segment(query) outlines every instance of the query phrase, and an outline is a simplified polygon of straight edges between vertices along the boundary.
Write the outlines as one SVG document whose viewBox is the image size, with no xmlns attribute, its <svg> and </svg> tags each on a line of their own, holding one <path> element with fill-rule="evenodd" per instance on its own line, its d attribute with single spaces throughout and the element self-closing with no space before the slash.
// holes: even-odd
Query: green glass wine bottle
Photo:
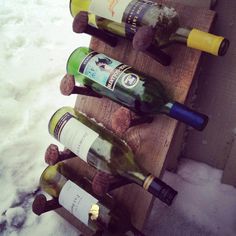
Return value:
<svg viewBox="0 0 236 236">
<path fill-rule="evenodd" d="M 152 26 L 155 31 L 155 45 L 161 48 L 165 47 L 172 43 L 182 43 L 189 47 L 204 51 L 217 56 L 222 56 L 226 54 L 229 46 L 229 40 L 225 39 L 224 37 L 218 36 L 204 32 L 197 29 L 189 29 L 180 26 L 178 14 L 173 8 L 169 8 L 164 5 L 155 3 L 153 1 L 145 0 L 70 0 L 70 8 L 72 16 L 75 17 L 79 12 L 84 11 L 89 12 L 89 24 L 103 30 L 107 31 L 116 35 L 132 39 L 135 34 L 141 26 Z"/>
<path fill-rule="evenodd" d="M 176 191 L 159 179 L 150 174 L 146 171 L 140 168 L 140 166 L 135 162 L 134 155 L 129 146 L 115 135 L 82 114 L 69 107 L 63 107 L 56 112 L 52 117 L 49 123 L 49 133 L 79 157 L 89 164 L 102 171 L 127 178 L 129 180 L 139 185 L 170 206 L 177 193 Z"/>
<path fill-rule="evenodd" d="M 103 54 L 97 53 L 86 47 L 80 47 L 73 52 L 69 58 L 67 64 L 67 73 L 74 76 L 79 83 L 89 87 L 98 94 L 105 96 L 137 113 L 139 115 L 149 116 L 154 114 L 161 113 L 185 123 L 193 127 L 198 130 L 202 130 L 206 127 L 208 120 L 207 116 L 192 110 L 177 102 L 173 101 L 167 96 L 163 87 L 158 80 L 138 72 L 132 68 Z"/>
<path fill-rule="evenodd" d="M 134 233 L 139 233 L 139 235 L 144 235 L 140 232 L 131 224 L 130 217 L 126 209 L 121 205 L 113 200 L 109 195 L 105 197 L 110 199 L 106 200 L 102 199 L 97 199 L 92 192 L 91 185 L 89 182 L 82 181 L 82 177 L 70 171 L 70 168 L 61 162 L 53 166 L 48 166 L 44 171 L 41 176 L 40 181 L 40 185 L 43 190 L 50 195 L 58 200 L 59 204 L 62 206 L 86 225 L 90 228 L 96 230 L 103 230 L 109 233 L 108 235 L 124 235 L 125 232 L 130 231 Z"/>
</svg>

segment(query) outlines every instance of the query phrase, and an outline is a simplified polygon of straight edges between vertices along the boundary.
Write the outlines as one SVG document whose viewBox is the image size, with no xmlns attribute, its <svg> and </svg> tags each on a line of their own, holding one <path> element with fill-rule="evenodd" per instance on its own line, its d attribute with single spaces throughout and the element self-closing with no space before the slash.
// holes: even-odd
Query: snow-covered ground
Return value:
<svg viewBox="0 0 236 236">
<path fill-rule="evenodd" d="M 185 159 L 182 159 L 178 168 L 177 174 L 166 172 L 164 176 L 164 181 L 177 189 L 179 193 L 174 203 L 170 208 L 165 206 L 158 201 L 155 201 L 154 207 L 149 220 L 146 230 L 148 236 L 154 236 L 158 235 L 165 236 L 211 236 L 215 235 L 220 236 L 236 236 L 236 189 L 227 185 L 221 184 L 222 171 L 213 168 L 205 164 L 200 163 Z"/>
<path fill-rule="evenodd" d="M 46 166 L 43 160 L 44 153 L 47 146 L 55 140 L 48 135 L 47 126 L 49 119 L 53 112 L 63 105 L 74 105 L 75 97 L 65 97 L 60 95 L 59 88 L 60 80 L 64 74 L 67 58 L 76 47 L 89 45 L 89 37 L 85 35 L 78 36 L 71 31 L 72 18 L 68 8 L 69 0 L 60 1 L 52 0 L 23 0 L 13 1 L 0 0 L 0 97 L 1 101 L 0 108 L 0 158 L 1 162 L 0 169 L 0 235 L 20 235 L 25 236 L 36 235 L 55 235 L 60 236 L 69 235 L 73 236 L 79 234 L 74 228 L 54 213 L 49 213 L 39 217 L 35 216 L 31 211 L 32 200 L 38 185 L 38 181 L 41 173 Z M 232 187 L 220 184 L 220 179 L 222 172 L 205 165 L 189 161 L 182 161 L 177 175 L 166 172 L 164 180 L 179 190 L 179 195 L 173 207 L 167 208 L 156 201 L 147 229 L 148 235 L 204 235 L 208 233 L 214 235 L 236 235 L 236 190 Z"/>
<path fill-rule="evenodd" d="M 43 160 L 44 153 L 47 146 L 55 140 L 48 135 L 47 126 L 50 116 L 59 108 L 64 105 L 74 105 L 75 100 L 74 96 L 68 98 L 61 95 L 59 89 L 60 80 L 65 73 L 67 58 L 76 47 L 89 44 L 89 37 L 85 35 L 79 36 L 73 33 L 71 29 L 72 18 L 69 11 L 69 0 L 60 1 L 52 0 L 28 0 L 8 1 L 0 0 L 0 77 L 1 81 L 0 90 L 0 97 L 1 101 L 0 108 L 0 158 L 1 162 L 0 167 L 0 234 L 7 235 L 55 235 L 55 231 L 60 235 L 77 235 L 77 232 L 55 214 L 47 214 L 42 217 L 36 217 L 31 211 L 32 196 L 37 188 L 40 175 L 46 166 Z"/>
</svg>

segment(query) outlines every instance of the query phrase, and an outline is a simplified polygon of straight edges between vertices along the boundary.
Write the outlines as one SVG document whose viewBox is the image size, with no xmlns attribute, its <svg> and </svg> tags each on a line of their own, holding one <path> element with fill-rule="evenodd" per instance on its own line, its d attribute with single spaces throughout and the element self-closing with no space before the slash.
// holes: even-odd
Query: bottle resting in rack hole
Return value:
<svg viewBox="0 0 236 236">
<path fill-rule="evenodd" d="M 158 4 L 148 0 L 70 0 L 70 10 L 73 17 L 75 17 L 81 11 L 89 12 L 89 24 L 102 30 L 108 31 L 116 35 L 132 39 L 141 26 L 151 26 L 154 31 L 154 44 L 162 49 L 172 43 L 182 43 L 189 47 L 204 51 L 217 56 L 222 56 L 226 54 L 229 46 L 229 40 L 225 39 L 224 37 L 218 36 L 201 31 L 197 29 L 189 29 L 180 26 L 177 12 L 173 9 L 161 4 Z"/>
<path fill-rule="evenodd" d="M 47 149 L 45 155 L 45 162 L 50 165 L 54 165 L 58 163 L 63 161 L 64 165 L 63 168 L 70 172 L 70 180 L 74 181 L 80 180 L 80 184 L 81 183 L 80 176 L 86 176 L 84 178 L 91 182 L 91 188 L 93 188 L 89 192 L 93 191 L 97 196 L 103 196 L 117 188 L 130 183 L 126 179 L 119 176 L 114 176 L 108 173 L 100 171 L 96 171 L 92 168 L 87 169 L 87 163 L 80 158 L 76 158 L 76 154 L 66 148 L 60 152 L 58 146 L 54 144 L 50 144 Z M 74 180 L 71 177 L 75 176 Z M 42 208 L 41 206 L 40 212 Z"/>
<path fill-rule="evenodd" d="M 119 175 L 126 178 L 132 182 L 138 184 L 158 198 L 162 201 L 170 206 L 177 193 L 176 191 L 159 179 L 155 177 L 146 171 L 140 168 L 140 166 L 135 162 L 134 155 L 129 146 L 115 135 L 80 113 L 69 107 L 63 107 L 56 112 L 52 117 L 49 123 L 49 133 L 79 157 L 89 164 L 102 171 L 115 175 Z"/>
<path fill-rule="evenodd" d="M 107 196 L 105 201 L 103 197 L 103 199 L 97 199 L 97 196 L 92 193 L 91 187 L 89 182 L 81 179 L 81 177 L 72 172 L 69 167 L 62 162 L 60 162 L 53 166 L 48 166 L 44 171 L 41 176 L 40 181 L 40 185 L 43 190 L 54 198 L 58 198 L 58 203 L 62 206 L 86 225 L 92 229 L 99 230 L 103 230 L 110 233 L 115 235 L 118 233 L 124 233 L 128 231 L 132 231 L 134 233 L 140 233 L 137 235 L 144 235 L 136 229 L 130 222 L 130 217 L 126 209 L 121 205 L 113 200 L 111 197 Z"/>
<path fill-rule="evenodd" d="M 101 95 L 105 96 L 135 112 L 136 114 L 144 116 L 150 116 L 159 113 L 161 113 L 187 124 L 198 130 L 203 130 L 206 126 L 208 122 L 208 117 L 205 115 L 192 110 L 181 104 L 170 99 L 165 92 L 164 88 L 158 80 L 137 71 L 131 67 L 113 59 L 103 54 L 100 54 L 85 47 L 80 47 L 73 52 L 69 58 L 67 64 L 67 73 L 74 76 L 76 81 L 90 88 L 95 92 Z"/>
</svg>

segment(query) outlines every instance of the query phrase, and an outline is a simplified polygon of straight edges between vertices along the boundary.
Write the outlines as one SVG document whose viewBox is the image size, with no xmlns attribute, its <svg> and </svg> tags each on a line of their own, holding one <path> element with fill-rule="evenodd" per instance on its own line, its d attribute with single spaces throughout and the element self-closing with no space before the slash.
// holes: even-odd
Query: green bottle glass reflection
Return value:
<svg viewBox="0 0 236 236">
<path fill-rule="evenodd" d="M 69 107 L 63 107 L 56 112 L 52 117 L 49 123 L 49 133 L 70 150 L 87 163 L 102 171 L 115 175 L 119 175 L 126 178 L 132 182 L 138 184 L 158 198 L 170 206 L 177 193 L 176 191 L 159 179 L 150 174 L 144 170 L 135 162 L 134 155 L 129 146 L 115 135 L 80 113 Z"/>
<path fill-rule="evenodd" d="M 185 123 L 193 127 L 198 130 L 202 130 L 206 127 L 208 120 L 207 116 L 192 110 L 181 104 L 170 99 L 167 95 L 164 88 L 158 80 L 135 70 L 131 67 L 113 59 L 103 54 L 98 53 L 86 47 L 80 47 L 73 52 L 69 58 L 67 64 L 67 73 L 74 76 L 77 82 L 90 88 L 98 94 L 105 96 L 122 105 L 130 109 L 139 115 L 146 116 L 154 115 L 158 113 L 161 113 Z"/>
<path fill-rule="evenodd" d="M 115 203 L 111 197 L 106 196 L 106 200 L 97 198 L 92 192 L 91 184 L 80 176 L 80 175 L 70 171 L 72 170 L 65 163 L 61 162 L 53 166 L 48 166 L 41 175 L 40 181 L 40 185 L 43 190 L 54 198 L 58 198 L 59 203 L 67 210 L 82 222 L 90 228 L 96 230 L 102 230 L 108 232 L 103 235 L 124 235 L 125 232 L 130 231 L 134 233 L 139 233 L 139 235 L 144 235 L 136 229 L 130 222 L 130 217 L 126 209 L 118 203 Z"/>
<path fill-rule="evenodd" d="M 182 43 L 189 47 L 204 51 L 217 56 L 225 55 L 229 46 L 229 41 L 223 37 L 211 34 L 195 29 L 189 29 L 180 26 L 177 12 L 172 8 L 170 8 L 162 4 L 158 4 L 148 0 L 128 0 L 124 1 L 118 0 L 70 0 L 70 6 L 71 14 L 75 17 L 79 12 L 84 11 L 89 12 L 89 24 L 103 30 L 107 31 L 116 35 L 132 39 L 135 34 L 141 26 L 152 26 L 155 31 L 155 45 L 161 48 L 163 48 L 173 43 Z"/>
</svg>

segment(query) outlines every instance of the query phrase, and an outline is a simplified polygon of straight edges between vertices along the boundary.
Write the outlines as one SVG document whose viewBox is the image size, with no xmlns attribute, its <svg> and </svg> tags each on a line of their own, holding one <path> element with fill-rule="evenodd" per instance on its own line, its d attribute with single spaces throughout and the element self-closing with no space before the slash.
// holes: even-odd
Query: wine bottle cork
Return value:
<svg viewBox="0 0 236 236">
<path fill-rule="evenodd" d="M 46 150 L 45 155 L 45 162 L 49 165 L 54 165 L 58 162 L 69 159 L 75 157 L 75 154 L 69 150 L 67 149 L 63 151 L 59 151 L 58 146 L 53 144 L 50 144 Z"/>
<path fill-rule="evenodd" d="M 113 113 L 111 117 L 111 126 L 114 132 L 119 135 L 121 136 L 127 131 L 130 126 L 132 117 L 131 112 L 130 110 L 124 107 L 121 107 Z"/>
<path fill-rule="evenodd" d="M 80 87 L 75 85 L 75 79 L 73 75 L 70 75 L 66 74 L 61 81 L 60 86 L 60 90 L 63 95 L 68 96 L 72 95 L 73 94 L 77 94 L 94 97 L 101 98 L 102 96 L 93 91 L 93 90 L 86 87 Z"/>
<path fill-rule="evenodd" d="M 36 196 L 32 205 L 32 210 L 35 214 L 39 216 L 44 213 L 57 209 L 61 207 L 57 199 L 53 199 L 48 201 L 44 195 L 42 194 L 40 194 Z"/>
<path fill-rule="evenodd" d="M 89 25 L 89 17 L 88 12 L 82 11 L 76 15 L 74 19 L 72 28 L 75 33 L 85 33 L 95 37 L 103 41 L 113 47 L 115 47 L 116 46 L 118 42 L 118 38 L 107 33 Z"/>
</svg>

